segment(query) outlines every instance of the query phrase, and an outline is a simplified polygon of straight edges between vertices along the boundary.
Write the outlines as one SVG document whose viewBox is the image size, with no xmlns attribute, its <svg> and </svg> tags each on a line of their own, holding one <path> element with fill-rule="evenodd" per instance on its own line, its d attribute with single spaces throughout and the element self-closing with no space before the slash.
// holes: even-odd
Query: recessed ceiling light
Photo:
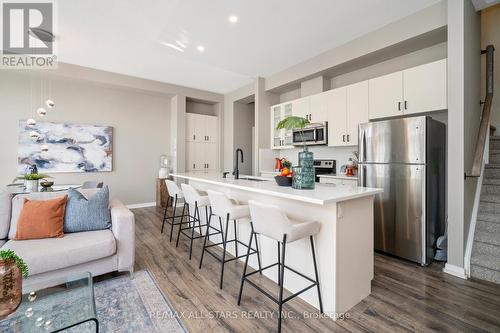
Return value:
<svg viewBox="0 0 500 333">
<path fill-rule="evenodd" d="M 238 21 L 238 17 L 235 15 L 230 15 L 228 19 L 230 23 L 237 23 Z"/>
<path fill-rule="evenodd" d="M 161 43 L 161 44 L 168 47 L 180 52 L 184 52 L 184 49 L 176 45 L 170 43 L 162 42 Z"/>
<path fill-rule="evenodd" d="M 204 52 L 205 51 L 205 47 L 202 45 L 198 45 L 196 49 L 200 52 Z"/>
</svg>

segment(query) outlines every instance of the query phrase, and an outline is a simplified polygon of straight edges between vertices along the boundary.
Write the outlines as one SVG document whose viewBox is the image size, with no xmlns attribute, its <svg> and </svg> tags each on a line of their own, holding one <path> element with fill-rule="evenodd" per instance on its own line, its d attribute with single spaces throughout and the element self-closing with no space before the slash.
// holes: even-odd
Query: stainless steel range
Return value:
<svg viewBox="0 0 500 333">
<path fill-rule="evenodd" d="M 317 182 L 319 182 L 319 175 L 329 174 L 334 175 L 336 174 L 336 160 L 314 160 L 315 180 Z"/>
</svg>

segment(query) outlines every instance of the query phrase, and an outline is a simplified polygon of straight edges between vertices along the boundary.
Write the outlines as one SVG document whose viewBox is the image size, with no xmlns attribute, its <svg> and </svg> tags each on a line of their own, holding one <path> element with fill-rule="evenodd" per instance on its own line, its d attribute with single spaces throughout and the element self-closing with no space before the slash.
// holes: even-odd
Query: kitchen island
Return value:
<svg viewBox="0 0 500 333">
<path fill-rule="evenodd" d="M 185 180 L 199 190 L 209 189 L 225 193 L 230 198 L 235 199 L 241 204 L 246 204 L 250 199 L 280 206 L 291 218 L 301 221 L 319 221 L 322 229 L 315 237 L 317 259 L 324 311 L 335 319 L 370 294 L 374 263 L 373 240 L 373 196 L 383 191 L 380 189 L 319 184 L 312 190 L 297 190 L 290 187 L 279 187 L 273 179 L 250 177 L 243 179 L 224 178 L 219 173 L 181 173 L 170 175 L 179 180 Z M 295 268 L 308 276 L 315 277 L 308 238 L 287 244 L 287 261 L 290 267 Z M 277 246 L 275 241 L 259 236 L 259 245 L 263 267 L 277 261 Z M 286 272 L 283 286 L 291 292 L 296 292 L 304 288 L 309 283 L 292 272 Z M 238 224 L 237 237 L 248 244 L 250 232 L 250 226 L 247 220 Z M 319 309 L 317 294 L 314 288 L 298 296 Z M 277 283 L 277 267 L 263 272 L 268 277 Z M 255 255 L 248 260 L 250 266 L 257 270 L 257 259 Z M 228 252 L 234 255 L 234 247 L 228 246 Z M 228 239 L 234 236 L 230 227 Z M 213 236 L 212 241 L 220 241 Z"/>
</svg>

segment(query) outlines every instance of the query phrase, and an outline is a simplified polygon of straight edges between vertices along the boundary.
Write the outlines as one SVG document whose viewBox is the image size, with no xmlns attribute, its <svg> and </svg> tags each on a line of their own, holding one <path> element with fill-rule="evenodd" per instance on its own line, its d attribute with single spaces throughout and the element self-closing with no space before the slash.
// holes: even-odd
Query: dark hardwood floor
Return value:
<svg viewBox="0 0 500 333">
<path fill-rule="evenodd" d="M 405 331 L 428 332 L 500 332 L 500 286 L 472 280 L 467 281 L 442 273 L 442 265 L 435 263 L 426 268 L 404 261 L 377 254 L 375 258 L 375 277 L 372 283 L 372 294 L 348 312 L 345 319 L 340 319 L 335 322 L 329 318 L 311 319 L 318 311 L 298 298 L 286 303 L 283 310 L 290 317 L 284 321 L 283 332 L 401 332 Z M 192 262 L 188 260 L 188 238 L 182 238 L 179 247 L 175 249 L 175 241 L 168 242 L 169 228 L 164 235 L 160 233 L 162 210 L 155 208 L 133 209 L 136 219 L 136 269 L 148 269 L 155 277 L 164 293 L 169 299 L 190 332 L 271 332 L 277 329 L 277 305 L 250 286 L 246 285 L 241 306 L 236 304 L 243 263 L 234 261 L 226 265 L 224 290 L 218 288 L 220 265 L 213 257 L 205 256 L 203 269 L 198 269 L 202 240 L 195 240 Z M 276 285 L 268 279 L 256 276 L 269 290 L 277 291 Z"/>
</svg>

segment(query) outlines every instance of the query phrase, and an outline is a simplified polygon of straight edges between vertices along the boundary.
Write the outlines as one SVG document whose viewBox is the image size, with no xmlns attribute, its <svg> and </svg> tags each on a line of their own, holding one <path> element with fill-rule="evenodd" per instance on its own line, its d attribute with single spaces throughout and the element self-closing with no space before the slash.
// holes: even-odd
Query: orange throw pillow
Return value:
<svg viewBox="0 0 500 333">
<path fill-rule="evenodd" d="M 16 233 L 15 240 L 41 239 L 43 238 L 64 237 L 63 226 L 67 196 L 63 197 L 44 201 L 39 201 L 24 199 L 24 204 L 19 217 Z"/>
</svg>

